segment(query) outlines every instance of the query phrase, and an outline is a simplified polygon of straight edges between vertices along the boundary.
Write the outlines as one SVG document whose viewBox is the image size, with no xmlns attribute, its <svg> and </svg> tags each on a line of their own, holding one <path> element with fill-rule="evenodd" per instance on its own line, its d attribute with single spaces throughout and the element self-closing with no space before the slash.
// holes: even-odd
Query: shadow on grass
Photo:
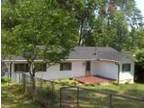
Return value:
<svg viewBox="0 0 144 108">
<path fill-rule="evenodd" d="M 77 95 L 77 92 L 73 90 L 67 89 L 63 92 L 63 100 L 66 104 L 68 102 L 70 104 L 75 105 L 74 101 L 75 102 L 77 101 L 77 97 L 75 96 L 78 96 L 78 99 L 80 100 L 78 100 L 80 108 L 108 108 L 110 101 L 110 94 L 119 94 L 132 96 L 136 96 L 141 97 L 139 96 L 144 96 L 144 90 L 143 90 L 141 85 L 118 85 L 102 86 L 104 87 L 100 86 L 100 87 L 96 85 L 97 86 L 85 86 L 85 88 L 80 89 L 79 94 Z M 115 108 L 143 108 L 144 104 L 144 102 L 142 101 L 135 100 L 126 98 L 119 96 L 114 96 L 116 95 L 112 96 L 112 102 L 111 100 L 112 105 L 111 106 Z"/>
<path fill-rule="evenodd" d="M 128 90 L 124 93 L 131 96 L 136 96 L 144 98 L 144 90 L 131 89 Z"/>
<path fill-rule="evenodd" d="M 2 86 L 2 90 L 1 97 L 2 101 L 1 105 L 2 103 L 2 108 L 41 108 L 40 106 L 33 102 L 32 101 L 32 100 L 24 96 L 22 88 L 22 86 L 13 84 L 7 84 L 3 83 Z"/>
</svg>

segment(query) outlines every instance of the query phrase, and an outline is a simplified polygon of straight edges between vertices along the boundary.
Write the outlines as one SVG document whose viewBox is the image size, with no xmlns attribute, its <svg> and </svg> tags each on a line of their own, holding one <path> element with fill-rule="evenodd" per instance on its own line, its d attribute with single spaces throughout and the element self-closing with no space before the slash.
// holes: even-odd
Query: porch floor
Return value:
<svg viewBox="0 0 144 108">
<path fill-rule="evenodd" d="M 111 83 L 111 82 L 116 80 L 112 79 L 106 78 L 99 76 L 94 76 L 90 75 L 92 76 L 85 76 L 76 78 L 77 81 L 85 84 L 98 84 L 107 83 Z"/>
</svg>

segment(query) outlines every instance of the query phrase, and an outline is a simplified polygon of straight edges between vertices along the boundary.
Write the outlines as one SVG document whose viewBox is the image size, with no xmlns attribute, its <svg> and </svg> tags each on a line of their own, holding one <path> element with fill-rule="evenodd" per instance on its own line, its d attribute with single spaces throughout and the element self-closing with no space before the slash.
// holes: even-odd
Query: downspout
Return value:
<svg viewBox="0 0 144 108">
<path fill-rule="evenodd" d="M 120 82 L 120 64 L 118 62 L 118 85 Z"/>
<path fill-rule="evenodd" d="M 119 79 L 120 75 L 120 66 L 119 62 L 115 62 L 115 63 L 118 67 L 118 75 L 117 82 L 119 85 L 120 81 L 120 77 Z"/>
</svg>

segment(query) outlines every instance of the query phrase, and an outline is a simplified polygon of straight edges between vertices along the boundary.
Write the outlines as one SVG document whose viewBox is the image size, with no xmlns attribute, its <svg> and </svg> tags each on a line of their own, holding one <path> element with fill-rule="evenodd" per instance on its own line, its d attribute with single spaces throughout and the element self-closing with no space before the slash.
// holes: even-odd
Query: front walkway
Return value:
<svg viewBox="0 0 144 108">
<path fill-rule="evenodd" d="M 98 84 L 107 83 L 111 83 L 112 81 L 116 81 L 115 80 L 102 77 L 98 76 L 94 76 L 90 75 L 92 76 L 85 76 L 76 78 L 77 81 L 85 84 Z"/>
</svg>

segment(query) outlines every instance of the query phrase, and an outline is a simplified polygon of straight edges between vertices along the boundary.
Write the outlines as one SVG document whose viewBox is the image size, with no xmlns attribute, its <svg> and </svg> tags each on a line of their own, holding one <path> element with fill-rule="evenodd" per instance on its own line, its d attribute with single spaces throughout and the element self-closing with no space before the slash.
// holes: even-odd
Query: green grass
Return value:
<svg viewBox="0 0 144 108">
<path fill-rule="evenodd" d="M 103 84 L 103 86 L 99 85 L 94 85 L 90 86 L 92 85 L 83 86 L 86 88 L 94 90 L 101 92 L 111 93 L 114 94 L 118 94 L 122 95 L 131 96 L 144 97 L 144 85 L 142 84 L 124 84 L 122 85 L 108 85 L 104 86 Z M 144 101 L 142 104 L 142 102 L 129 99 L 119 97 L 115 97 L 114 95 L 113 100 L 112 104 L 114 106 L 112 107 L 119 108 L 142 108 L 144 105 Z M 89 97 L 89 101 L 90 103 L 85 105 L 97 106 L 95 105 L 96 101 L 98 104 L 99 102 L 100 108 L 104 108 L 108 105 L 109 99 L 110 98 L 105 95 L 105 96 L 101 94 L 97 94 L 93 92 L 82 92 L 84 93 L 80 93 L 84 95 L 83 97 Z M 82 98 L 82 97 L 81 95 L 81 100 L 84 102 L 81 102 L 81 105 L 84 105 L 87 100 Z M 91 99 L 91 97 L 93 98 L 97 98 L 95 99 Z"/>
<path fill-rule="evenodd" d="M 119 94 L 125 95 L 136 96 L 142 97 L 140 96 L 144 97 L 144 84 L 138 84 L 134 83 L 136 84 L 124 84 L 116 85 L 112 84 L 108 85 L 82 85 L 82 87 L 98 91 L 106 92 L 110 93 Z"/>
<path fill-rule="evenodd" d="M 64 86 L 69 85 L 71 86 L 77 84 L 77 86 L 81 86 L 80 87 L 102 92 L 118 94 L 125 95 L 136 96 L 140 97 L 144 97 L 144 84 L 128 84 L 116 85 L 112 84 L 108 85 L 97 85 L 91 84 L 93 85 L 87 84 L 81 84 L 73 80 L 60 80 L 62 81 L 56 80 L 57 84 L 53 84 L 55 85 L 55 91 L 54 97 L 57 99 L 56 102 L 52 102 L 55 104 L 59 102 L 59 89 Z M 24 95 L 22 91 L 22 87 L 19 85 L 14 84 L 7 82 L 10 80 L 6 81 L 5 80 L 3 81 L 2 82 L 2 108 L 41 108 L 38 104 L 38 102 L 33 102 L 32 99 L 31 99 Z M 92 92 L 86 91 L 81 90 L 79 95 L 80 99 L 80 106 L 83 106 L 87 108 L 91 107 L 92 108 L 107 108 L 108 104 L 109 97 L 103 94 L 100 94 L 96 92 Z M 131 108 L 140 108 L 142 107 L 137 107 L 137 105 L 142 105 L 138 102 L 122 99 L 118 97 L 115 97 L 113 101 L 114 101 L 113 105 L 117 108 L 125 108 L 125 104 L 130 104 L 126 107 Z M 42 87 L 43 85 L 42 90 L 43 88 L 42 94 L 39 93 L 38 99 L 42 101 L 45 100 L 48 102 L 48 99 L 51 98 L 48 89 L 52 87 L 51 86 L 50 83 L 46 81 L 47 82 L 43 82 Z M 74 97 L 76 100 L 76 91 L 68 91 L 67 94 L 64 94 L 65 101 L 72 102 Z M 37 86 L 40 86 L 40 84 L 37 84 Z"/>
<path fill-rule="evenodd" d="M 144 84 L 123 84 L 117 85 L 113 84 L 105 85 L 87 84 L 81 84 L 76 82 L 78 87 L 79 85 L 82 88 L 87 88 L 85 89 L 80 89 L 79 96 L 79 104 L 80 108 L 108 108 L 109 104 L 109 95 L 103 94 L 103 92 L 105 93 L 120 94 L 118 95 L 133 96 L 140 97 L 144 98 Z M 144 102 L 132 100 L 133 99 L 128 99 L 116 96 L 115 95 L 112 99 L 112 104 L 114 108 L 143 108 L 144 104 Z M 65 102 L 72 103 L 72 105 L 77 105 L 72 102 L 77 99 L 76 91 L 73 90 L 75 89 L 64 90 L 63 98 Z M 58 81 L 64 83 L 71 85 L 76 81 L 70 80 L 61 80 L 63 81 Z M 55 88 L 60 88 L 59 86 L 55 85 Z M 88 91 L 91 90 L 93 91 Z"/>
<path fill-rule="evenodd" d="M 1 108 L 41 108 L 39 105 L 33 102 L 32 103 L 32 99 L 30 99 L 24 96 L 23 92 L 22 91 L 22 87 L 19 85 L 14 84 L 7 82 L 2 82 L 1 89 L 2 87 L 1 100 L 2 98 L 1 104 Z"/>
<path fill-rule="evenodd" d="M 120 85 L 114 84 L 103 85 L 93 84 L 84 84 L 78 83 L 78 82 L 74 80 L 70 80 L 66 79 L 67 80 L 60 80 L 55 82 L 62 83 L 64 87 L 64 85 L 69 85 L 71 86 L 76 84 L 78 86 L 84 88 L 91 89 L 96 91 L 100 91 L 108 93 L 120 94 L 125 95 L 129 95 L 133 96 L 144 97 L 144 84 L 140 84 L 136 83 L 132 84 L 118 84 Z M 55 88 L 58 88 L 58 90 L 61 86 L 60 87 L 58 83 L 57 85 L 56 83 Z"/>
</svg>

